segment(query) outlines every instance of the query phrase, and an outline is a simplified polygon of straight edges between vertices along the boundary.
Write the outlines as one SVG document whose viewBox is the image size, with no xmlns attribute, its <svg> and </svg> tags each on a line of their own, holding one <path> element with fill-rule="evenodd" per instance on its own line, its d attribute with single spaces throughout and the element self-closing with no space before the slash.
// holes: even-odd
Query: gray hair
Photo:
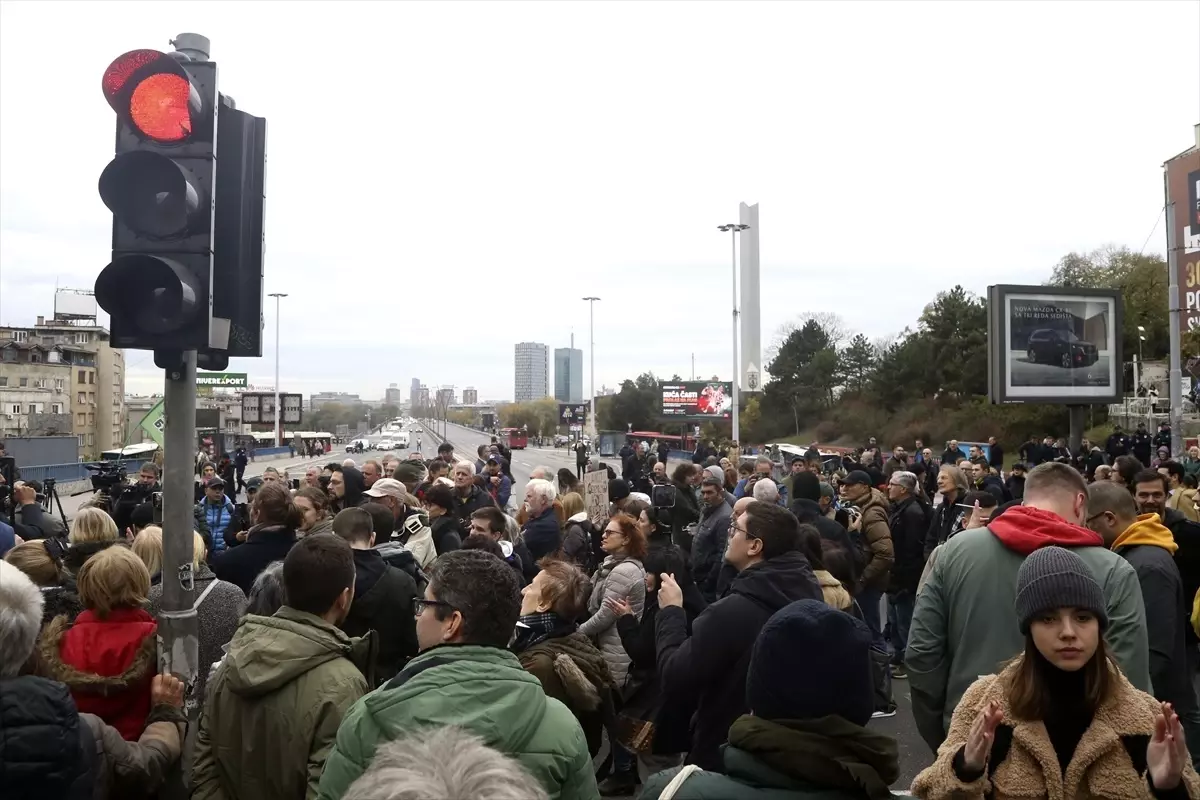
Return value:
<svg viewBox="0 0 1200 800">
<path fill-rule="evenodd" d="M 548 466 L 540 465 L 531 470 L 531 479 L 535 480 L 539 479 L 550 480 L 556 476 L 557 472 Z"/>
<path fill-rule="evenodd" d="M 356 467 L 356 462 L 351 458 L 346 458 L 342 463 L 342 467 Z"/>
<path fill-rule="evenodd" d="M 778 504 L 780 497 L 778 488 L 774 481 L 763 479 L 755 483 L 753 490 L 753 496 L 755 500 L 771 504 Z"/>
<path fill-rule="evenodd" d="M 963 470 L 955 465 L 947 464 L 943 464 L 939 470 L 939 474 L 946 473 L 950 475 L 959 494 L 964 494 L 968 489 L 968 481 Z"/>
<path fill-rule="evenodd" d="M 507 514 L 504 514 L 505 522 L 505 528 L 502 537 L 506 541 L 511 542 L 515 542 L 519 539 L 521 531 L 521 527 L 515 518 Z"/>
<path fill-rule="evenodd" d="M 23 571 L 6 561 L 0 560 L 0 678 L 12 678 L 17 676 L 32 652 L 40 633 L 44 601 L 41 591 Z"/>
<path fill-rule="evenodd" d="M 152 472 L 156 477 L 160 477 L 161 473 L 157 464 L 152 461 L 146 461 L 139 467 L 139 473 L 148 471 Z"/>
<path fill-rule="evenodd" d="M 543 498 L 547 505 L 552 504 L 557 498 L 557 489 L 551 481 L 543 479 L 534 478 L 530 480 L 527 486 L 527 491 L 532 490 L 535 496 Z"/>
<path fill-rule="evenodd" d="M 725 485 L 723 480 L 718 478 L 711 474 L 706 474 L 706 476 L 702 479 L 701 486 L 710 486 L 714 487 L 723 494 L 725 490 Z"/>
<path fill-rule="evenodd" d="M 772 466 L 773 468 L 773 463 L 770 458 L 766 456 L 760 455 L 755 460 L 755 466 L 764 465 Z"/>
<path fill-rule="evenodd" d="M 481 738 L 456 727 L 444 727 L 416 731 L 379 747 L 369 767 L 347 790 L 343 800 L 459 800 L 463 798 L 487 798 L 491 800 L 549 800 L 545 789 L 518 761 L 487 746 Z"/>
<path fill-rule="evenodd" d="M 271 563 L 257 576 L 248 595 L 245 613 L 263 616 L 271 616 L 282 606 L 286 604 L 286 596 L 283 581 L 283 561 L 279 560 Z"/>
<path fill-rule="evenodd" d="M 913 473 L 908 471 L 896 471 L 891 476 L 893 481 L 910 494 L 917 494 L 918 477 Z"/>
</svg>

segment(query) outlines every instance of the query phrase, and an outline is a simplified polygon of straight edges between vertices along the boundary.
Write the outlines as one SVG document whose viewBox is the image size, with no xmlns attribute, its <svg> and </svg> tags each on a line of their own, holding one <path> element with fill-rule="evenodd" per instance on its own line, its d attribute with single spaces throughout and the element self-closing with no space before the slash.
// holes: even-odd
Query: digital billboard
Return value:
<svg viewBox="0 0 1200 800">
<path fill-rule="evenodd" d="M 666 383 L 662 384 L 662 413 L 663 417 L 703 419 L 731 419 L 733 399 L 731 382 L 700 381 L 695 382 Z"/>
<path fill-rule="evenodd" d="M 558 416 L 560 424 L 567 425 L 581 425 L 586 424 L 588 405 L 587 403 L 558 403 Z"/>
<path fill-rule="evenodd" d="M 1120 401 L 1123 375 L 1121 345 L 1122 306 L 1119 290 L 1061 288 L 1038 286 L 993 286 L 988 288 L 989 396 L 996 403 L 1026 402 L 1030 403 L 1105 404 Z"/>
<path fill-rule="evenodd" d="M 1167 232 L 1167 246 L 1175 255 L 1176 278 L 1178 283 L 1180 312 L 1179 325 L 1181 335 L 1200 327 L 1200 136 L 1197 145 L 1168 160 L 1164 165 L 1166 194 L 1168 202 L 1173 205 L 1173 224 Z"/>
</svg>

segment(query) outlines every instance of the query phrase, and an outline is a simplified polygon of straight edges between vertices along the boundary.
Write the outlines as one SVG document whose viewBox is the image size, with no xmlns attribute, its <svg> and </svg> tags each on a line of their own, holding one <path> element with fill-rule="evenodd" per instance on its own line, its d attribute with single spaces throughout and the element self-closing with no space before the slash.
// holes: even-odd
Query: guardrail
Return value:
<svg viewBox="0 0 1200 800">
<path fill-rule="evenodd" d="M 46 465 L 19 466 L 21 480 L 43 482 L 48 479 L 53 479 L 58 483 L 64 483 L 85 480 L 92 474 L 81 462 Z"/>
</svg>

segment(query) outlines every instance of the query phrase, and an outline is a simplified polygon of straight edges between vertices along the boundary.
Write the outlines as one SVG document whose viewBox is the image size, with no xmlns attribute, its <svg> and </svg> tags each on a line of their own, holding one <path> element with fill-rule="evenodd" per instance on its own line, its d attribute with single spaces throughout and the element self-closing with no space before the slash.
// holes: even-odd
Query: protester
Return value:
<svg viewBox="0 0 1200 800">
<path fill-rule="evenodd" d="M 919 495 L 917 475 L 909 471 L 899 470 L 891 475 L 888 486 L 888 496 L 892 505 L 888 521 L 894 552 L 894 559 L 889 572 L 887 587 L 888 623 L 891 635 L 893 677 L 905 678 L 904 655 L 919 581 L 924 563 L 924 538 L 933 517 L 933 511 Z"/>
<path fill-rule="evenodd" d="M 431 537 L 437 556 L 459 549 L 463 540 L 468 534 L 453 512 L 456 500 L 454 488 L 437 482 L 424 491 L 423 504 L 430 521 Z"/>
<path fill-rule="evenodd" d="M 764 625 L 754 643 L 748 665 L 745 695 L 749 712 L 734 719 L 728 731 L 728 741 L 713 768 L 686 775 L 675 769 L 650 776 L 639 798 L 657 800 L 673 781 L 683 780 L 673 795 L 674 800 L 706 800 L 710 798 L 777 798 L 843 797 L 863 800 L 891 797 L 888 786 L 899 779 L 898 747 L 892 738 L 867 728 L 875 705 L 869 665 L 872 636 L 864 623 L 815 599 L 794 601 L 773 615 Z"/>
<path fill-rule="evenodd" d="M 208 554 L 204 541 L 198 533 L 193 533 L 193 582 L 195 597 L 193 605 L 197 612 L 199 668 L 193 695 L 201 701 L 205 695 L 209 666 L 220 659 L 224 647 L 233 637 L 246 604 L 246 596 L 240 588 L 233 584 L 216 578 L 206 562 Z M 162 610 L 163 588 L 161 581 L 150 586 L 147 609 L 156 618 Z M 144 538 L 158 551 L 154 556 L 161 564 L 162 544 L 161 534 L 156 537 L 139 536 L 135 543 L 135 553 Z"/>
<path fill-rule="evenodd" d="M 581 494 L 572 492 L 562 496 L 561 500 L 567 519 L 564 528 L 561 550 L 563 558 L 583 570 L 585 575 L 590 575 L 596 568 L 593 549 L 593 543 L 595 536 L 595 527 L 587 517 L 584 500 Z"/>
<path fill-rule="evenodd" d="M 527 486 L 524 500 L 529 519 L 523 524 L 522 537 L 532 556 L 535 563 L 545 556 L 553 554 L 560 549 L 562 542 L 561 530 L 553 505 L 557 498 L 557 491 L 553 483 L 548 480 L 535 478 L 530 480 Z"/>
<path fill-rule="evenodd" d="M 296 533 L 302 522 L 303 515 L 299 508 L 291 499 L 289 490 L 280 482 L 266 483 L 257 493 L 249 514 L 252 528 L 236 537 L 243 542 L 229 548 L 212 566 L 217 577 L 234 584 L 248 593 L 259 572 L 273 561 L 284 559 L 297 540 Z"/>
<path fill-rule="evenodd" d="M 454 506 L 451 512 L 464 530 L 468 527 L 471 514 L 483 507 L 495 505 L 494 501 L 489 494 L 475 483 L 475 471 L 470 462 L 463 461 L 456 464 L 453 469 L 454 493 Z"/>
<path fill-rule="evenodd" d="M 512 542 L 508 529 L 510 519 L 497 508 L 492 506 L 477 511 L 471 516 L 471 535 L 482 534 L 495 543 L 500 550 L 501 558 L 513 568 L 517 575 L 522 588 L 529 583 L 537 572 L 537 566 L 524 543 L 520 541 Z"/>
<path fill-rule="evenodd" d="M 842 481 L 843 498 L 846 504 L 857 512 L 850 528 L 859 532 L 869 554 L 855 593 L 866 622 L 874 634 L 879 645 L 884 648 L 882 621 L 880 617 L 880 599 L 889 582 L 894 556 L 894 548 L 888 523 L 889 505 L 883 494 L 873 487 L 875 482 L 867 472 L 854 469 Z"/>
<path fill-rule="evenodd" d="M 89 558 L 118 542 L 119 530 L 111 515 L 99 508 L 81 508 L 72 519 L 68 537 L 69 547 L 64 558 L 64 566 L 69 574 L 76 575 Z"/>
<path fill-rule="evenodd" d="M 324 763 L 344 714 L 369 688 L 368 640 L 353 640 L 337 627 L 346 619 L 354 595 L 355 569 L 351 548 L 341 537 L 326 534 L 305 537 L 289 550 L 282 566 L 287 603 L 271 617 L 245 616 L 212 680 L 200 719 L 192 778 L 192 800 L 280 800 L 314 796 Z M 262 493 L 284 488 L 276 484 L 264 486 Z"/>
<path fill-rule="evenodd" d="M 293 494 L 292 502 L 300 509 L 302 516 L 302 520 L 297 532 L 297 538 L 309 535 L 332 532 L 332 519 L 329 496 L 318 488 L 304 486 Z"/>
<path fill-rule="evenodd" d="M 905 655 L 915 721 L 924 740 L 936 751 L 944 739 L 952 714 L 964 692 L 981 675 L 985 675 L 1022 648 L 1024 642 L 1013 618 L 1016 577 L 1023 561 L 1039 548 L 1051 545 L 1074 548 L 1100 582 L 1107 602 L 1107 614 L 1112 623 L 1106 634 L 1116 660 L 1135 687 L 1149 687 L 1146 621 L 1135 571 L 1125 561 L 1105 547 L 1100 536 L 1082 526 L 1088 520 L 1086 483 L 1071 466 L 1049 461 L 1031 470 L 1026 481 L 1024 505 L 1011 507 L 984 527 L 962 531 L 940 548 L 929 578 L 919 590 Z"/>
<path fill-rule="evenodd" d="M 283 581 L 283 561 L 279 560 L 271 563 L 257 576 L 247 597 L 245 614 L 268 617 L 273 615 L 279 608 L 286 604 L 286 591 Z"/>
<path fill-rule="evenodd" d="M 645 557 L 647 550 L 645 538 L 633 517 L 620 512 L 609 519 L 603 533 L 602 544 L 606 557 L 592 578 L 591 594 L 586 608 L 590 616 L 579 627 L 579 632 L 597 640 L 617 688 L 623 688 L 629 671 L 630 660 L 622 645 L 616 627 L 617 615 L 606 602 L 610 598 L 627 600 L 637 615 L 642 613 L 645 600 L 645 573 L 641 559 Z"/>
<path fill-rule="evenodd" d="M 1200 797 L 1200 781 L 1188 758 L 1183 730 L 1173 709 L 1132 686 L 1110 655 L 1104 635 L 1110 623 L 1109 602 L 1082 552 L 1046 545 L 1027 556 L 1019 567 L 1012 601 L 1023 645 L 1018 656 L 999 673 L 975 678 L 957 705 L 935 763 L 918 775 L 911 790 L 916 797 L 937 800 L 968 796 L 1029 797 Z M 1030 472 L 1029 490 L 1040 468 L 1063 465 L 1050 462 Z"/>
<path fill-rule="evenodd" d="M 596 797 L 597 789 L 586 739 L 576 719 L 562 703 L 546 696 L 539 680 L 522 668 L 517 656 L 507 649 L 520 613 L 521 600 L 517 581 L 509 567 L 487 553 L 470 550 L 446 553 L 433 564 L 423 598 L 416 603 L 418 644 L 422 652 L 392 681 L 356 703 L 342 723 L 320 779 L 319 800 L 337 800 L 366 769 L 379 748 L 419 726 L 457 725 L 482 737 L 486 745 L 515 758 L 536 777 L 551 798 L 573 800 Z"/>
<path fill-rule="evenodd" d="M 226 532 L 236 532 L 244 530 L 236 508 L 225 493 L 225 483 L 219 478 L 213 477 L 203 483 L 204 497 L 196 506 L 195 514 L 204 520 L 210 537 L 212 553 L 217 556 L 226 548 Z"/>
<path fill-rule="evenodd" d="M 798 528 L 798 550 L 804 554 L 813 570 L 814 576 L 819 584 L 824 602 L 832 607 L 842 611 L 851 612 L 854 604 L 853 597 L 843 583 L 826 569 L 822 540 L 816 528 L 810 524 L 801 524 Z M 836 544 L 830 546 L 836 549 Z"/>
<path fill-rule="evenodd" d="M 180 756 L 187 719 L 181 712 L 185 685 L 171 675 L 153 675 L 147 690 L 148 715 L 144 720 L 144 730 L 136 741 L 126 741 L 122 734 L 93 713 L 79 712 L 66 685 L 29 671 L 44 614 L 42 593 L 23 572 L 10 563 L 0 562 L 0 732 L 0 795 L 7 800 L 48 800 L 52 798 L 90 798 L 94 800 L 122 800 L 127 797 L 153 797 Z"/>
<path fill-rule="evenodd" d="M 21 543 L 4 555 L 4 560 L 22 571 L 41 591 L 43 602 L 43 627 L 60 615 L 65 616 L 71 624 L 83 609 L 73 583 L 68 586 L 68 578 L 62 568 L 61 560 L 64 552 L 61 542 L 51 539 L 41 539 Z"/>
<path fill-rule="evenodd" d="M 686 615 L 682 607 L 682 591 L 675 579 L 664 576 L 658 592 L 657 660 L 664 701 L 675 713 L 696 714 L 688 763 L 715 769 L 720 763 L 719 750 L 733 721 L 747 710 L 744 691 L 750 651 L 757 634 L 771 614 L 796 599 L 822 599 L 822 592 L 805 557 L 798 550 L 798 524 L 794 516 L 778 506 L 752 501 L 732 526 L 725 559 L 739 571 L 726 594 L 697 617 L 689 636 Z"/>
<path fill-rule="evenodd" d="M 350 637 L 363 637 L 372 629 L 378 633 L 378 648 L 374 660 L 375 679 L 379 683 L 386 682 L 396 675 L 407 661 L 418 653 L 412 603 L 418 594 L 413 577 L 387 563 L 379 551 L 373 549 L 376 537 L 372 515 L 361 507 L 342 510 L 333 520 L 333 533 L 347 541 L 351 548 L 355 569 L 354 596 L 349 612 L 339 627 Z"/>
<path fill-rule="evenodd" d="M 329 493 L 332 499 L 332 510 L 336 512 L 345 508 L 356 507 L 363 501 L 363 495 L 367 488 L 361 472 L 355 467 L 351 461 L 350 465 L 343 465 L 341 469 L 332 473 L 329 485 Z"/>
<path fill-rule="evenodd" d="M 72 623 L 63 615 L 47 624 L 39 645 L 40 655 L 50 677 L 67 685 L 80 712 L 95 714 L 117 730 L 126 741 L 139 741 L 150 709 L 150 685 L 157 671 L 155 635 L 158 623 L 141 607 L 146 603 L 150 586 L 150 576 L 144 564 L 127 547 L 115 546 L 96 554 L 83 565 L 77 577 L 78 596 L 84 609 Z"/>
<path fill-rule="evenodd" d="M 587 575 L 568 562 L 546 559 L 533 581 L 523 591 L 516 636 L 512 648 L 524 668 L 539 679 L 547 696 L 559 700 L 575 715 L 586 737 L 590 754 L 594 757 L 600 748 L 606 709 L 613 706 L 616 686 L 607 661 L 589 637 L 580 632 L 575 621 L 586 614 L 589 587 Z"/>
<path fill-rule="evenodd" d="M 692 574 L 706 601 L 711 603 L 717 599 L 716 589 L 717 577 L 729 536 L 732 507 L 726 503 L 723 482 L 708 474 L 701 482 L 701 507 L 700 516 L 692 537 L 690 566 Z"/>
</svg>

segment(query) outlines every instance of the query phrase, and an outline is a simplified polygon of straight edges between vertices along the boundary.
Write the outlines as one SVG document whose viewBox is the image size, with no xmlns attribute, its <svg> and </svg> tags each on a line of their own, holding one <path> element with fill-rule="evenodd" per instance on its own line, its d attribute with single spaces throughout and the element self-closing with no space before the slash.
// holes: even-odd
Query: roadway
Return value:
<svg viewBox="0 0 1200 800">
<path fill-rule="evenodd" d="M 519 499 L 523 497 L 525 488 L 531 472 L 537 467 L 547 467 L 554 473 L 565 467 L 575 473 L 575 462 L 574 453 L 564 448 L 532 447 L 522 450 L 513 450 L 512 455 L 512 462 L 510 466 L 514 483 L 513 491 Z M 455 455 L 474 462 L 477 458 L 477 447 L 491 443 L 491 434 L 458 425 L 447 423 L 447 440 L 455 446 Z M 424 450 L 432 451 L 432 455 L 436 455 L 436 447 L 430 447 L 427 439 Z"/>
</svg>

